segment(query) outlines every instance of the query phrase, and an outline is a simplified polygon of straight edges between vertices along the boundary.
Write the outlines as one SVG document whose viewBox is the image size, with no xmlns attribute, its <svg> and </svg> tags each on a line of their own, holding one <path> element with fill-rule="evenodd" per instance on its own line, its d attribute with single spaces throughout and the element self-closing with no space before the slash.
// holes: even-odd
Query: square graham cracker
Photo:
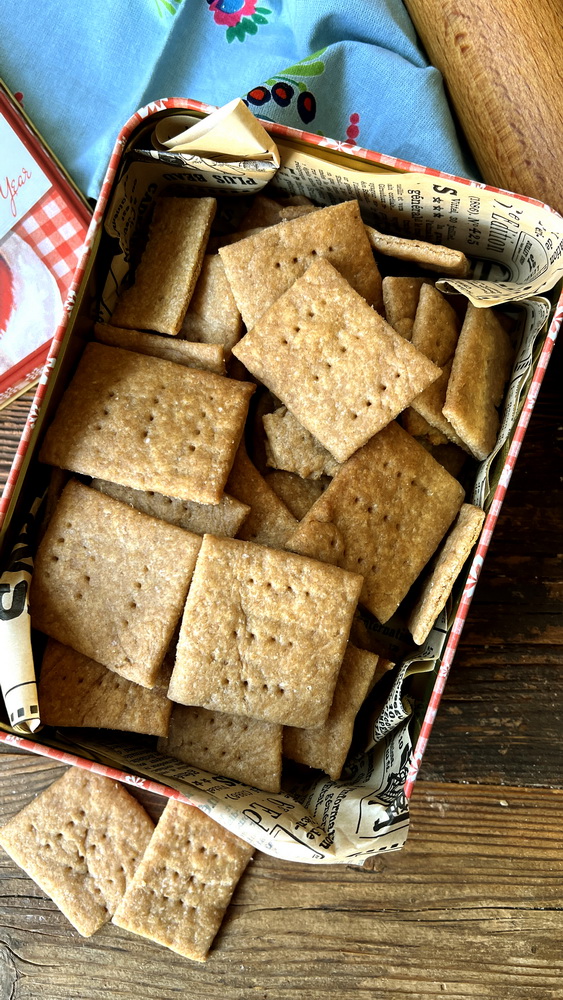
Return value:
<svg viewBox="0 0 563 1000">
<path fill-rule="evenodd" d="M 440 375 L 440 370 L 394 331 L 353 289 L 328 260 L 316 260 L 308 269 L 259 321 L 234 348 L 235 356 L 282 401 L 298 420 L 339 462 L 343 462 L 399 413 Z"/>
<path fill-rule="evenodd" d="M 226 374 L 225 356 L 222 347 L 218 344 L 193 344 L 177 338 L 173 340 L 152 333 L 115 327 L 108 324 L 96 323 L 94 329 L 96 340 L 107 345 L 170 361 L 187 367 L 209 371 L 222 375 Z"/>
<path fill-rule="evenodd" d="M 321 725 L 327 717 L 362 583 L 362 577 L 297 555 L 248 542 L 205 536 L 197 563 L 183 617 L 169 692 L 172 701 L 299 727 Z"/>
<path fill-rule="evenodd" d="M 408 627 L 416 644 L 423 645 L 435 621 L 445 606 L 455 581 L 480 533 L 485 517 L 485 511 L 470 504 L 463 504 L 456 522 L 440 551 L 431 574 L 425 582 L 419 599 L 409 618 Z"/>
<path fill-rule="evenodd" d="M 141 330 L 151 330 L 170 335 L 178 334 L 200 272 L 212 222 L 215 214 L 217 203 L 215 198 L 188 198 L 163 197 L 156 203 L 144 252 L 135 272 L 133 285 L 121 292 L 112 316 L 112 325 Z"/>
<path fill-rule="evenodd" d="M 144 687 L 153 687 L 183 607 L 202 537 L 141 513 L 118 501 L 72 480 L 65 489 L 37 552 L 30 594 L 32 625 L 53 638 Z"/>
<path fill-rule="evenodd" d="M 38 691 L 41 722 L 51 726 L 100 728 L 139 733 L 163 737 L 167 735 L 172 706 L 167 694 L 170 672 L 161 667 L 153 689 L 148 689 L 130 681 L 95 661 L 50 638 L 43 657 Z"/>
<path fill-rule="evenodd" d="M 89 937 L 111 918 L 131 881 L 153 833 L 154 824 L 140 804 L 118 783 L 79 767 L 72 767 L 0 829 L 0 844 L 14 860 L 54 902 L 82 936 Z"/>
<path fill-rule="evenodd" d="M 253 854 L 253 848 L 196 808 L 170 799 L 160 819 L 134 879 L 113 917 L 116 925 L 162 945 L 192 960 L 205 961 L 212 943 L 218 931 L 236 886 Z"/>
<path fill-rule="evenodd" d="M 436 365 L 442 367 L 453 358 L 460 332 L 460 324 L 457 314 L 446 297 L 432 285 L 426 283 L 421 286 L 412 332 L 412 344 Z"/>
<path fill-rule="evenodd" d="M 314 212 L 305 216 L 268 228 L 256 235 L 220 250 L 232 291 L 247 328 L 251 329 L 257 321 L 306 270 L 318 257 L 327 259 L 366 301 L 377 309 L 382 310 L 381 280 L 361 218 L 357 201 L 349 201 Z"/>
<path fill-rule="evenodd" d="M 310 510 L 286 544 L 288 548 L 315 558 L 324 559 L 349 571 L 361 573 L 365 580 L 359 601 L 383 623 L 391 617 L 432 555 L 461 507 L 464 492 L 460 484 L 444 470 L 420 444 L 394 421 L 373 438 L 343 465 L 324 493 Z"/>
<path fill-rule="evenodd" d="M 152 490 L 175 498 L 203 503 L 219 503 L 243 429 L 249 402 L 255 386 L 98 343 L 87 344 L 75 375 L 63 397 L 40 452 L 40 461 L 141 490 Z"/>
<path fill-rule="evenodd" d="M 330 712 L 324 725 L 314 729 L 298 729 L 284 726 L 283 735 L 283 754 L 293 760 L 324 771 L 334 780 L 339 779 L 352 741 L 355 718 L 372 685 L 378 666 L 378 656 L 366 650 L 360 650 L 349 642 L 336 685 Z"/>
<path fill-rule="evenodd" d="M 496 408 L 501 402 L 505 383 L 509 377 L 513 354 L 509 336 L 491 308 L 478 308 L 469 303 L 455 353 L 443 411 L 444 415 L 475 458 L 484 461 L 495 445 L 500 422 Z"/>
<path fill-rule="evenodd" d="M 204 258 L 202 269 L 186 314 L 183 321 L 179 336 L 189 342 L 194 342 L 202 345 L 220 345 L 228 355 L 235 343 L 239 340 L 242 330 L 242 320 L 226 276 L 223 262 L 218 254 L 207 254 Z"/>
<path fill-rule="evenodd" d="M 142 512 L 199 535 L 209 533 L 234 537 L 250 512 L 250 506 L 224 493 L 218 504 L 202 504 L 192 501 L 183 501 L 151 491 L 144 492 L 99 479 L 93 479 L 90 485 L 101 492 L 129 505 Z"/>
<path fill-rule="evenodd" d="M 282 759 L 282 726 L 246 717 L 210 711 L 203 708 L 175 704 L 173 710 L 167 738 L 158 741 L 158 750 L 193 766 L 235 779 L 263 790 L 276 792 L 280 790 Z"/>
</svg>

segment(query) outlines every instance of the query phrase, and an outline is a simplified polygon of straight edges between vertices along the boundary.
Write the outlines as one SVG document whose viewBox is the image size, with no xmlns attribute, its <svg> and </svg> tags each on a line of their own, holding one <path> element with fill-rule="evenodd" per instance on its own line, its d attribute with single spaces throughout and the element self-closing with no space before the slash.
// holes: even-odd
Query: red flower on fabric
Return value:
<svg viewBox="0 0 563 1000">
<path fill-rule="evenodd" d="M 257 0 L 213 0 L 209 5 L 209 9 L 213 11 L 215 23 L 229 26 L 238 24 L 244 16 L 255 14 Z"/>
</svg>

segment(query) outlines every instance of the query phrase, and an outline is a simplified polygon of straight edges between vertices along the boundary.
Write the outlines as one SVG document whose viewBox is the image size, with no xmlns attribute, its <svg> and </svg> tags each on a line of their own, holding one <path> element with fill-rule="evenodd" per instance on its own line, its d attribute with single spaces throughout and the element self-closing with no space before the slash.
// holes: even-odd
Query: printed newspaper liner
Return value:
<svg viewBox="0 0 563 1000">
<path fill-rule="evenodd" d="M 499 441 L 492 455 L 478 470 L 473 499 L 489 512 L 467 579 L 458 581 L 452 598 L 416 657 L 403 622 L 391 620 L 383 627 L 366 615 L 367 628 L 386 638 L 395 659 L 407 656 L 396 668 L 391 690 L 383 705 L 374 705 L 365 728 L 365 745 L 350 758 L 340 782 L 325 778 L 274 795 L 204 772 L 131 743 L 93 742 L 80 732 L 45 733 L 45 743 L 33 743 L 14 734 L 18 726 L 1 725 L 0 739 L 197 805 L 240 836 L 270 854 L 303 862 L 361 863 L 377 851 L 399 849 L 407 838 L 409 797 L 477 579 L 563 313 L 563 296 L 546 332 L 551 302 L 541 294 L 554 287 L 562 271 L 563 219 L 541 203 L 345 144 L 278 126 L 268 127 L 278 137 L 279 162 L 274 145 L 239 101 L 187 132 L 185 128 L 213 109 L 195 102 L 170 99 L 142 108 L 125 126 L 117 141 L 66 309 L 70 315 L 58 330 L 0 505 L 0 518 L 5 518 L 0 544 L 24 509 L 22 469 L 30 457 L 55 381 L 49 374 L 62 366 L 69 339 L 60 347 L 80 309 L 72 307 L 91 271 L 99 241 L 105 241 L 102 272 L 108 276 L 101 296 L 100 319 L 109 317 L 130 256 L 129 233 L 138 235 L 153 199 L 172 184 L 190 194 L 258 192 L 271 178 L 280 194 L 307 194 L 322 205 L 358 197 L 366 222 L 400 234 L 446 244 L 480 258 L 471 278 L 439 283 L 443 288 L 461 291 L 477 306 L 526 300 L 520 312 L 520 346 L 507 394 Z M 413 705 L 407 693 L 411 676 L 423 672 L 436 677 L 414 751 L 409 726 Z M 2 620 L 6 608 L 15 607 L 9 579 L 3 589 Z M 182 109 L 192 113 L 187 117 L 163 113 Z M 122 153 L 134 133 L 134 149 Z M 310 152 L 300 152 L 305 140 Z"/>
</svg>

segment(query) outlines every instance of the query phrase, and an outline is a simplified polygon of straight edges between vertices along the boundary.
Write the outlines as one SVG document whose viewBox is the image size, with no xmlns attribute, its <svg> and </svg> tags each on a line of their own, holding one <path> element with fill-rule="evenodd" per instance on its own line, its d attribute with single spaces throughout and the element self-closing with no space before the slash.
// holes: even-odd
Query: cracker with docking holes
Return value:
<svg viewBox="0 0 563 1000">
<path fill-rule="evenodd" d="M 94 328 L 96 340 L 101 343 L 170 361 L 187 367 L 209 371 L 222 375 L 226 374 L 224 350 L 220 344 L 193 344 L 177 338 L 173 340 L 151 333 L 114 327 L 107 324 L 97 323 Z"/>
<path fill-rule="evenodd" d="M 256 322 L 307 269 L 318 258 L 326 258 L 367 302 L 381 312 L 383 306 L 381 292 L 381 280 L 361 218 L 357 201 L 349 201 L 314 212 L 302 217 L 267 228 L 258 234 L 229 246 L 224 246 L 219 250 L 237 304 L 247 328 L 251 329 Z"/>
<path fill-rule="evenodd" d="M 360 650 L 349 642 L 336 685 L 333 701 L 327 720 L 322 726 L 314 729 L 298 729 L 291 727 L 283 727 L 283 754 L 297 762 L 325 771 L 334 781 L 339 779 L 351 744 L 356 716 L 372 685 L 378 667 L 378 656 L 366 650 Z"/>
<path fill-rule="evenodd" d="M 82 936 L 91 936 L 112 917 L 131 882 L 153 832 L 154 824 L 140 804 L 118 783 L 80 767 L 70 767 L 63 776 L 52 784 L 0 829 L 0 844 L 14 860 L 54 902 Z"/>
<path fill-rule="evenodd" d="M 425 582 L 420 597 L 409 618 L 408 627 L 416 643 L 422 645 L 430 632 L 435 621 L 445 606 L 454 584 L 480 533 L 485 517 L 485 511 L 470 504 L 463 504 L 456 522 L 443 545 L 430 575 Z"/>
<path fill-rule="evenodd" d="M 93 479 L 90 485 L 101 492 L 125 503 L 147 514 L 199 535 L 209 533 L 234 537 L 237 533 L 250 512 L 250 506 L 224 493 L 218 504 L 202 504 L 192 501 L 183 501 L 160 494 L 153 491 L 144 492 L 99 479 Z"/>
<path fill-rule="evenodd" d="M 321 259 L 314 262 L 278 300 L 234 348 L 235 356 L 282 401 L 298 420 L 338 462 L 343 462 L 402 411 L 411 401 L 440 375 L 440 370 L 410 344 L 394 332 L 378 313 L 367 305 L 329 261 Z"/>
<path fill-rule="evenodd" d="M 361 576 L 291 553 L 246 542 L 205 535 L 184 611 L 168 697 L 177 702 L 298 727 L 322 725 L 328 714 L 362 583 Z"/>
<path fill-rule="evenodd" d="M 111 319 L 112 325 L 141 330 L 151 330 L 170 335 L 178 335 L 200 272 L 212 222 L 215 214 L 217 203 L 215 198 L 187 198 L 163 197 L 156 203 L 145 249 L 136 270 L 133 285 L 121 292 Z"/>
<path fill-rule="evenodd" d="M 113 729 L 163 737 L 167 735 L 172 705 L 167 695 L 172 663 L 167 668 L 164 663 L 151 690 L 126 679 L 92 659 L 50 638 L 47 644 L 42 662 L 38 694 L 42 724 L 53 726 Z"/>
<path fill-rule="evenodd" d="M 113 917 L 116 925 L 167 947 L 193 961 L 205 961 L 212 943 L 218 931 L 236 886 L 253 854 L 253 848 L 195 807 L 169 799 L 133 880 Z"/>
<path fill-rule="evenodd" d="M 86 345 L 76 373 L 63 397 L 40 452 L 41 461 L 141 490 L 150 490 L 181 499 L 218 504 L 242 434 L 250 397 L 255 389 L 254 385 L 191 369 L 167 361 L 96 343 Z"/>
<path fill-rule="evenodd" d="M 280 790 L 282 759 L 282 725 L 261 721 L 255 719 L 176 704 L 173 710 L 167 738 L 158 741 L 158 750 L 193 766 L 235 779 L 263 790 L 276 792 Z"/>
<path fill-rule="evenodd" d="M 182 611 L 202 537 L 142 513 L 76 481 L 71 481 L 65 489 L 37 552 L 30 594 L 31 613 L 34 626 L 53 638 L 144 687 L 153 688 Z"/>
<path fill-rule="evenodd" d="M 434 552 L 461 507 L 464 492 L 460 484 L 443 469 L 421 445 L 394 421 L 376 435 L 343 465 L 323 494 L 307 514 L 287 543 L 288 548 L 364 575 L 364 582 L 360 602 L 383 623 L 391 617 Z"/>
</svg>

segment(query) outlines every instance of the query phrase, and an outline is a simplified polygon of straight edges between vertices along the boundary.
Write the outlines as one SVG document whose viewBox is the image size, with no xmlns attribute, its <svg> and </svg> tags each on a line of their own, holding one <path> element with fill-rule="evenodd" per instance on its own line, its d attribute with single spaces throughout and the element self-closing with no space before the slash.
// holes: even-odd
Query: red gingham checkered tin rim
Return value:
<svg viewBox="0 0 563 1000">
<path fill-rule="evenodd" d="M 525 402 L 478 545 L 423 722 L 405 786 L 405 795 L 410 798 L 441 698 L 449 671 L 468 613 L 475 588 L 521 445 L 528 425 L 563 316 L 563 296 L 562 292 Z M 94 236 L 101 221 L 124 149 L 133 131 L 153 114 L 163 110 L 177 109 L 210 113 L 217 108 L 200 102 L 178 98 L 169 98 L 154 102 L 140 109 L 126 123 L 117 138 L 66 303 L 64 317 L 55 333 L 51 347 L 9 475 L 0 503 L 0 527 L 3 521 L 57 354 L 67 326 L 70 314 L 90 257 Z M 417 172 L 452 180 L 459 184 L 499 193 L 507 193 L 500 189 L 359 147 L 351 143 L 340 142 L 275 123 L 262 122 L 272 135 L 306 142 L 404 172 Z M 190 803 L 189 799 L 167 786 L 42 745 L 15 735 L 0 732 L 0 740 L 22 749 L 58 760 L 65 764 L 80 766 L 111 778 Z M 519 195 L 518 199 L 551 211 L 550 207 L 535 199 Z"/>
</svg>

